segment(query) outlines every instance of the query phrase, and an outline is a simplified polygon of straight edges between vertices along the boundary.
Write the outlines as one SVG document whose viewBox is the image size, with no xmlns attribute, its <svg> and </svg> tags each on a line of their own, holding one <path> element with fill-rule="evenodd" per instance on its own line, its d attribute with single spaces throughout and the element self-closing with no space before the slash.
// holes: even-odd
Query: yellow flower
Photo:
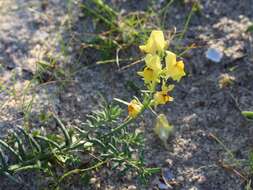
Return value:
<svg viewBox="0 0 253 190">
<path fill-rule="evenodd" d="M 153 30 L 148 40 L 146 45 L 142 45 L 138 47 L 142 50 L 140 51 L 142 51 L 146 53 L 156 54 L 157 53 L 163 52 L 166 46 L 166 43 L 163 32 L 159 30 Z"/>
<path fill-rule="evenodd" d="M 166 86 L 164 83 L 162 86 L 162 91 L 159 91 L 154 94 L 154 100 L 153 98 L 154 102 L 153 100 L 155 106 L 162 104 L 166 104 L 168 102 L 173 101 L 173 97 L 169 96 L 168 93 L 170 91 L 174 88 L 174 85 L 172 85 Z"/>
<path fill-rule="evenodd" d="M 151 68 L 157 72 L 160 72 L 162 68 L 162 67 L 161 63 L 160 58 L 158 55 L 147 54 L 145 58 L 145 62 L 147 67 Z"/>
<path fill-rule="evenodd" d="M 136 100 L 134 98 L 128 105 L 128 115 L 133 118 L 134 118 L 140 113 L 142 106 L 142 104 Z"/>
<path fill-rule="evenodd" d="M 138 72 L 138 74 L 144 78 L 145 83 L 155 82 L 155 81 L 159 82 L 159 76 L 162 70 L 162 68 L 160 58 L 158 55 L 147 54 L 145 58 L 145 60 L 146 66 L 142 72 Z"/>
<path fill-rule="evenodd" d="M 155 134 L 157 134 L 160 139 L 166 144 L 166 142 L 170 135 L 172 134 L 174 129 L 172 125 L 170 125 L 165 115 L 163 114 L 159 114 L 157 117 L 155 126 L 154 130 Z"/>
<path fill-rule="evenodd" d="M 180 81 L 182 77 L 186 75 L 184 69 L 184 65 L 183 61 L 176 61 L 176 54 L 173 53 L 169 51 L 166 51 L 166 55 L 167 54 L 165 59 L 166 65 L 165 72 L 166 78 L 167 78 L 171 77 L 173 80 Z"/>
</svg>

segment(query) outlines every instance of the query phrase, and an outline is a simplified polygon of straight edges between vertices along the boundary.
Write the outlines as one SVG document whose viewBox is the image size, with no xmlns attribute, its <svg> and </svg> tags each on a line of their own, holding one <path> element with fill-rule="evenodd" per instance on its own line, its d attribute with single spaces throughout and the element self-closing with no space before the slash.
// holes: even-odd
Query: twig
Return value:
<svg viewBox="0 0 253 190">
<path fill-rule="evenodd" d="M 142 58 L 132 63 L 121 68 L 119 71 L 121 71 L 135 65 L 145 60 L 143 59 L 145 58 Z"/>
<path fill-rule="evenodd" d="M 230 165 L 224 164 L 223 162 L 219 161 L 218 164 L 223 168 L 226 170 L 231 172 L 243 179 L 243 180 L 248 181 L 248 178 L 246 177 L 241 173 L 233 167 Z"/>
</svg>

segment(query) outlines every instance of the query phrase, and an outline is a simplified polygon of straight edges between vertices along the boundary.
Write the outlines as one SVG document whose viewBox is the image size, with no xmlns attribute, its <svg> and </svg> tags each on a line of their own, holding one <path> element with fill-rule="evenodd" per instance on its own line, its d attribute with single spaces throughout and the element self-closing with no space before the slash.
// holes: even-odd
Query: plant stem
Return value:
<svg viewBox="0 0 253 190">
<path fill-rule="evenodd" d="M 77 174 L 80 173 L 94 169 L 95 169 L 108 162 L 108 160 L 107 160 L 100 162 L 88 168 L 82 169 L 75 169 L 70 171 L 66 173 L 59 179 L 58 184 L 60 184 L 63 180 L 64 179 L 69 176 L 73 174 Z"/>
<path fill-rule="evenodd" d="M 106 137 L 111 135 L 120 130 L 124 128 L 133 121 L 134 121 L 134 118 L 129 118 L 129 119 L 117 127 L 113 129 L 108 133 L 101 137 Z"/>
<path fill-rule="evenodd" d="M 121 124 L 117 127 L 113 129 L 108 133 L 102 136 L 102 137 L 106 137 L 111 135 L 118 131 L 119 131 L 124 128 L 128 126 L 131 123 L 136 120 L 136 118 L 137 118 L 148 108 L 149 108 L 151 100 L 152 100 L 154 91 L 155 91 L 156 85 L 155 83 L 154 86 L 153 85 L 152 90 L 148 97 L 145 97 L 143 101 L 143 105 L 139 113 L 135 118 L 131 118 L 127 119 L 124 123 Z"/>
<path fill-rule="evenodd" d="M 196 3 L 194 3 L 190 12 L 187 18 L 182 32 L 179 37 L 180 41 L 182 41 L 182 38 L 183 40 L 185 34 L 187 30 L 192 16 L 195 10 Z"/>
</svg>

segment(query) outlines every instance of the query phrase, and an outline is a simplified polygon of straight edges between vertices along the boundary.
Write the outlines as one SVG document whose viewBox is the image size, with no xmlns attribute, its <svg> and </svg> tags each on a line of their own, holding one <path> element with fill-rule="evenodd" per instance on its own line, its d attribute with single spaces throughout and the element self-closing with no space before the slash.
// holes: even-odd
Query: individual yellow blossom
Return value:
<svg viewBox="0 0 253 190">
<path fill-rule="evenodd" d="M 166 104 L 168 102 L 173 101 L 173 97 L 169 96 L 168 93 L 170 91 L 174 88 L 174 85 L 172 85 L 166 86 L 164 83 L 162 86 L 162 91 L 159 91 L 154 94 L 154 105 L 156 106 L 162 104 Z"/>
<path fill-rule="evenodd" d="M 157 80 L 158 77 L 154 70 L 148 67 L 146 67 L 142 72 L 138 72 L 138 73 L 141 77 L 142 75 L 145 83 L 149 83 Z"/>
<path fill-rule="evenodd" d="M 166 47 L 166 43 L 163 32 L 160 30 L 153 30 L 148 40 L 146 45 L 142 45 L 138 47 L 142 50 L 140 51 L 142 51 L 146 53 L 156 54 L 157 53 L 163 52 Z"/>
<path fill-rule="evenodd" d="M 142 106 L 142 104 L 135 99 L 133 99 L 128 105 L 128 115 L 133 118 L 134 118 L 140 113 Z"/>
<path fill-rule="evenodd" d="M 145 62 L 147 67 L 151 68 L 157 72 L 160 72 L 162 68 L 162 67 L 161 63 L 160 58 L 158 55 L 147 54 L 145 58 Z"/>
<path fill-rule="evenodd" d="M 154 130 L 155 134 L 159 135 L 158 136 L 165 144 L 166 145 L 167 140 L 171 134 L 172 134 L 174 129 L 172 125 L 170 125 L 165 115 L 163 114 L 159 114 L 156 119 L 156 122 Z"/>
<path fill-rule="evenodd" d="M 165 72 L 166 78 L 167 78 L 171 77 L 173 80 L 180 81 L 182 77 L 186 75 L 184 69 L 184 65 L 183 61 L 176 61 L 176 54 L 173 53 L 169 51 L 166 51 L 166 56 L 165 60 L 166 64 Z"/>
<path fill-rule="evenodd" d="M 145 60 L 146 66 L 142 72 L 138 72 L 138 74 L 144 78 L 145 83 L 155 82 L 155 81 L 159 82 L 159 76 L 162 71 L 162 67 L 160 59 L 161 58 L 157 55 L 147 54 L 145 58 Z"/>
</svg>

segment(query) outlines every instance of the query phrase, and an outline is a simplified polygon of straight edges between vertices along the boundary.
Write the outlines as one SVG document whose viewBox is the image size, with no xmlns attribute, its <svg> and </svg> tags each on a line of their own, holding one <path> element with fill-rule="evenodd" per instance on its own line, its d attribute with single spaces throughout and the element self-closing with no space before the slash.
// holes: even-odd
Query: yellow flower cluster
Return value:
<svg viewBox="0 0 253 190">
<path fill-rule="evenodd" d="M 169 78 L 175 81 L 179 82 L 184 75 L 185 77 L 184 65 L 183 61 L 178 61 L 175 53 L 166 50 L 167 46 L 166 40 L 165 40 L 163 32 L 159 30 L 153 30 L 146 44 L 139 47 L 141 51 L 146 52 L 145 61 L 145 66 L 143 70 L 137 73 L 143 78 L 146 85 L 151 92 L 155 92 L 153 96 L 152 105 L 155 106 L 168 103 L 167 102 L 173 101 L 172 97 L 168 95 L 168 92 L 172 91 L 174 85 L 167 85 L 166 83 Z M 129 104 L 128 109 L 130 117 L 136 117 L 141 109 L 140 108 L 142 105 L 137 101 L 132 100 Z M 156 85 L 162 82 L 162 86 L 160 91 L 155 91 Z M 163 60 L 165 60 L 165 64 L 161 64 Z"/>
<path fill-rule="evenodd" d="M 149 39 L 148 40 L 146 45 L 139 46 L 141 47 L 139 48 L 147 54 L 145 58 L 146 67 L 144 68 L 143 72 L 139 72 L 139 73 L 144 79 L 145 83 L 149 83 L 160 82 L 160 78 L 164 78 L 166 80 L 170 78 L 176 81 L 180 81 L 183 76 L 185 76 L 184 68 L 184 64 L 183 61 L 177 61 L 176 58 L 176 54 L 170 51 L 166 51 L 166 47 L 167 47 L 163 32 L 161 31 L 156 30 L 152 31 Z M 161 59 L 163 59 L 165 54 L 165 66 L 163 69 L 162 66 Z"/>
</svg>

